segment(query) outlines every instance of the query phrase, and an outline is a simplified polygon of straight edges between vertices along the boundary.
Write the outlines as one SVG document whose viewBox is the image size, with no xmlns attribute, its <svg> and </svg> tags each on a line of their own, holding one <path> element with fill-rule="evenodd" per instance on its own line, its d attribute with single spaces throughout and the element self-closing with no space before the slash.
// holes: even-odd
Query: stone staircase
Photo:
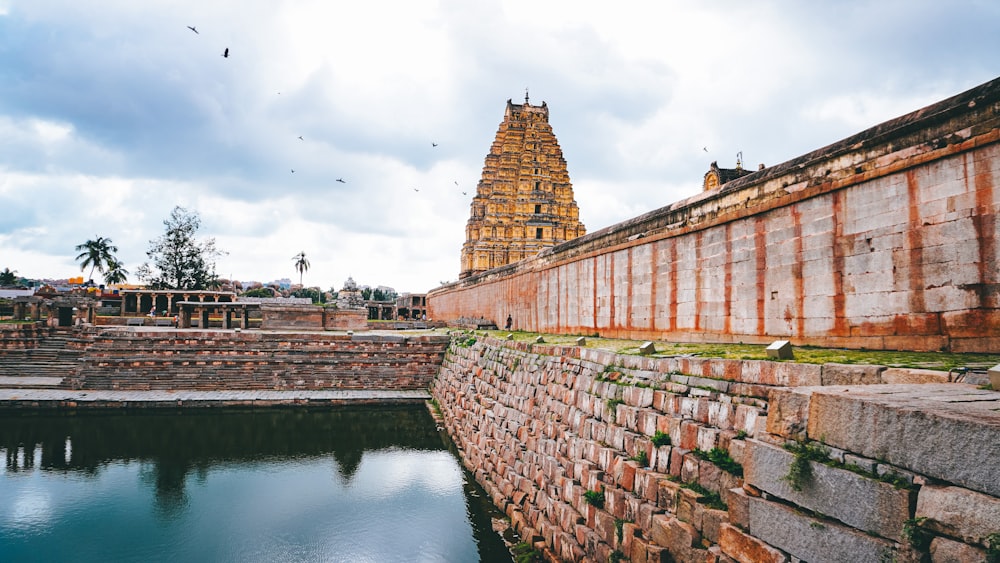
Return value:
<svg viewBox="0 0 1000 563">
<path fill-rule="evenodd" d="M 7 388 L 59 388 L 64 386 L 64 381 L 75 376 L 80 367 L 80 361 L 83 354 L 78 338 L 70 331 L 53 331 L 47 335 L 39 335 L 33 346 L 16 349 L 7 349 L 0 353 L 0 386 Z"/>
</svg>

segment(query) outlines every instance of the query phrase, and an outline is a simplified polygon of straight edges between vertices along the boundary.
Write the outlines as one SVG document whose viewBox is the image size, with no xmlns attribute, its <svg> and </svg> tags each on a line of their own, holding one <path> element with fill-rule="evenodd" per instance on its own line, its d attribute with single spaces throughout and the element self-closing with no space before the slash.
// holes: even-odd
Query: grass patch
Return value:
<svg viewBox="0 0 1000 563">
<path fill-rule="evenodd" d="M 656 431 L 651 440 L 654 446 L 658 447 L 663 446 L 671 445 L 671 438 L 669 434 L 664 433 L 660 431 Z"/>
<path fill-rule="evenodd" d="M 723 503 L 719 494 L 705 488 L 696 482 L 682 484 L 681 487 L 693 491 L 702 497 L 698 499 L 698 503 L 712 509 L 723 510 L 728 510 L 727 504 Z"/>
<path fill-rule="evenodd" d="M 738 477 L 743 477 L 743 469 L 741 465 L 731 458 L 728 452 L 719 448 L 713 448 L 707 452 L 697 449 L 691 451 L 695 456 L 712 463 L 727 472 Z"/>
<path fill-rule="evenodd" d="M 511 552 L 516 563 L 543 563 L 544 560 L 541 553 L 530 544 L 526 542 L 519 542 L 511 547 Z"/>
<path fill-rule="evenodd" d="M 585 502 L 589 504 L 598 508 L 603 508 L 605 501 L 605 495 L 603 490 L 599 491 L 591 490 L 586 490 L 583 495 Z"/>
<path fill-rule="evenodd" d="M 795 362 L 815 364 L 832 363 L 870 365 L 941 370 L 945 371 L 968 366 L 982 366 L 989 367 L 1000 363 L 1000 354 L 977 354 L 969 353 L 856 350 L 800 346 L 795 348 Z M 676 343 L 655 341 L 657 352 L 653 357 L 671 356 L 685 354 L 709 358 L 756 360 L 768 360 L 765 344 Z M 602 338 L 588 335 L 587 348 L 607 350 L 622 354 L 638 355 L 638 348 L 646 341 Z M 548 344 L 573 346 L 578 335 L 564 335 L 524 332 L 514 332 L 515 341 L 534 342 L 535 338 L 541 334 Z M 509 331 L 486 331 L 491 337 L 505 339 Z M 621 368 L 613 366 L 611 372 Z"/>
<path fill-rule="evenodd" d="M 638 462 L 642 468 L 648 467 L 649 463 L 648 456 L 645 450 L 640 450 L 637 455 L 631 457 L 632 460 Z"/>
</svg>

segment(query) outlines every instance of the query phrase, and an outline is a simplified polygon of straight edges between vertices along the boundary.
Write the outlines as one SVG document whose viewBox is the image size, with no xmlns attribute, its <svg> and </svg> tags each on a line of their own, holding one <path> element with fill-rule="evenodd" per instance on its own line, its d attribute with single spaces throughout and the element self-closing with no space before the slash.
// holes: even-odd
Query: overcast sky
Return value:
<svg viewBox="0 0 1000 563">
<path fill-rule="evenodd" d="M 531 104 L 547 102 L 552 126 L 563 150 L 582 220 L 591 232 L 696 194 L 712 160 L 732 168 L 740 151 L 747 167 L 777 164 L 1000 76 L 1000 2 L 959 0 L 638 2 L 446 0 L 142 0 L 0 0 L 0 264 L 30 278 L 64 278 L 82 273 L 73 247 L 97 236 L 111 237 L 127 270 L 135 272 L 174 206 L 199 213 L 202 235 L 229 253 L 216 263 L 220 277 L 247 280 L 299 279 L 292 257 L 303 250 L 311 263 L 304 284 L 339 289 L 349 275 L 360 284 L 420 293 L 457 278 L 471 199 L 509 98 L 520 104 L 528 87 Z"/>
</svg>

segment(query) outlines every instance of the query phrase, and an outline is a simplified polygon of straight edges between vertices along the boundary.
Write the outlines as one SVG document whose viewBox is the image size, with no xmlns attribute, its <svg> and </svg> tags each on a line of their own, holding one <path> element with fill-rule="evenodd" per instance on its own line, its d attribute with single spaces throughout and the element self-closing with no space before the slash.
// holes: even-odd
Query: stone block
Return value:
<svg viewBox="0 0 1000 563">
<path fill-rule="evenodd" d="M 585 337 L 579 337 L 575 340 L 575 344 L 582 347 L 587 345 L 587 342 Z"/>
<path fill-rule="evenodd" d="M 777 389 L 772 392 L 769 406 L 770 410 L 766 418 L 766 432 L 794 440 L 805 440 L 808 421 L 811 396 L 810 391 L 802 392 L 790 389 Z"/>
<path fill-rule="evenodd" d="M 1000 364 L 992 367 L 987 372 L 992 390 L 996 391 L 1000 391 Z"/>
<path fill-rule="evenodd" d="M 963 543 L 954 541 L 947 538 L 937 537 L 931 541 L 929 552 L 932 563 L 975 563 L 987 561 L 987 557 L 985 551 Z"/>
<path fill-rule="evenodd" d="M 726 555 L 741 563 L 784 563 L 788 562 L 788 557 L 780 551 L 768 545 L 764 542 L 743 532 L 737 528 L 727 523 L 723 523 L 719 530 L 719 546 Z"/>
<path fill-rule="evenodd" d="M 890 368 L 885 369 L 881 374 L 882 383 L 889 384 L 915 384 L 938 383 L 949 383 L 949 373 L 935 370 L 902 368 Z"/>
<path fill-rule="evenodd" d="M 732 524 L 745 528 L 749 527 L 749 497 L 741 486 L 740 488 L 729 489 L 726 499 L 727 503 L 729 519 Z"/>
<path fill-rule="evenodd" d="M 792 410 L 792 406 L 804 407 L 808 413 L 807 434 L 810 439 L 821 439 L 829 445 L 869 458 L 880 459 L 903 469 L 1000 497 L 1000 451 L 996 446 L 1000 428 L 1000 394 L 961 384 L 893 385 L 809 388 L 778 392 L 781 414 L 789 413 L 794 419 L 801 417 L 801 411 Z M 780 424 L 772 424 L 773 412 L 768 415 L 768 430 L 787 430 Z M 799 396 L 786 401 L 791 395 Z"/>
<path fill-rule="evenodd" d="M 642 355 L 650 355 L 656 353 L 655 346 L 653 342 L 647 341 L 642 344 L 639 348 L 639 353 Z"/>
<path fill-rule="evenodd" d="M 768 358 L 777 359 L 793 359 L 793 354 L 792 347 L 789 341 L 780 340 L 772 343 L 766 349 L 766 354 Z"/>
<path fill-rule="evenodd" d="M 812 518 L 788 506 L 754 497 L 749 497 L 749 534 L 770 545 L 804 561 L 840 561 L 856 563 L 880 563 L 893 558 L 895 551 L 894 543 L 827 520 Z"/>
<path fill-rule="evenodd" d="M 844 364 L 827 363 L 822 366 L 821 384 L 825 386 L 834 385 L 869 385 L 882 383 L 881 374 L 885 369 L 885 366 Z"/>
<path fill-rule="evenodd" d="M 657 507 L 671 513 L 676 513 L 678 500 L 680 489 L 680 483 L 665 479 L 659 479 L 658 484 Z"/>
<path fill-rule="evenodd" d="M 899 541 L 904 522 L 908 519 L 916 500 L 916 493 L 908 489 L 897 489 L 892 485 L 844 469 L 832 467 L 816 462 L 810 462 L 811 477 L 803 482 L 800 491 L 796 491 L 784 478 L 795 458 L 794 454 L 780 447 L 751 439 L 747 441 L 747 450 L 744 460 L 744 475 L 745 483 L 772 495 L 814 512 L 828 516 L 860 530 Z"/>
<path fill-rule="evenodd" d="M 995 497 L 953 486 L 942 486 L 926 485 L 921 488 L 917 497 L 916 516 L 928 518 L 921 525 L 930 530 L 964 540 L 969 543 L 982 544 L 988 535 L 1000 532 L 1000 498 Z"/>
</svg>

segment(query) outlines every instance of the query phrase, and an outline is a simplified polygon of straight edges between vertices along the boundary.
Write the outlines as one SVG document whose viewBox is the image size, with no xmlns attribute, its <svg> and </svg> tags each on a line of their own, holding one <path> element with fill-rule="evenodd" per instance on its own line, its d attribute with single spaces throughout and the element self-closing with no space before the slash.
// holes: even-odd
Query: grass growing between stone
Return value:
<svg viewBox="0 0 1000 563">
<path fill-rule="evenodd" d="M 794 350 L 794 362 L 815 364 L 836 363 L 939 370 L 943 371 L 965 367 L 984 369 L 1000 363 L 1000 354 L 976 354 L 968 353 L 855 350 L 798 346 Z M 767 360 L 766 344 L 677 343 L 654 341 L 656 352 L 652 357 L 665 357 L 683 355 L 710 358 L 753 360 Z M 514 341 L 533 343 L 538 336 L 542 336 L 548 345 L 573 346 L 580 335 L 559 335 L 519 331 L 480 331 L 475 334 L 486 335 L 503 340 L 511 333 Z M 639 355 L 639 348 L 645 341 L 603 338 L 585 335 L 587 348 L 607 350 L 626 355 Z M 447 329 L 436 329 L 446 333 Z"/>
</svg>

